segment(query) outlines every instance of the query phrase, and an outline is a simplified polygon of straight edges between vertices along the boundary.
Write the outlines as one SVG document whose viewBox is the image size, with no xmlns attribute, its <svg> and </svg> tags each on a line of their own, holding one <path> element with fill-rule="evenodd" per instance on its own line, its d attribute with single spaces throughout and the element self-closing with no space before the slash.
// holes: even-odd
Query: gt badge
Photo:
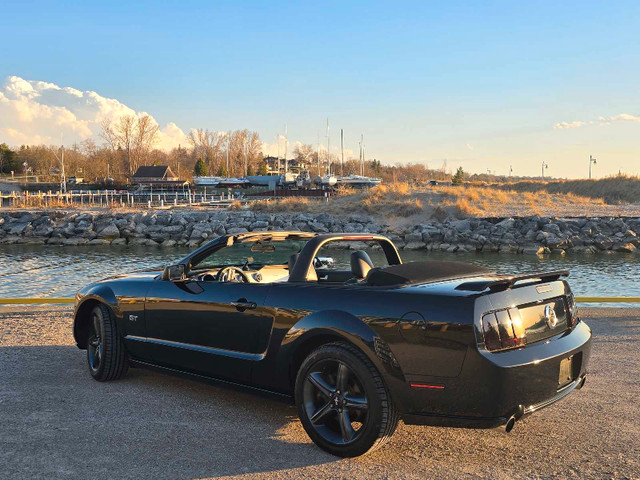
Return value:
<svg viewBox="0 0 640 480">
<path fill-rule="evenodd" d="M 136 322 L 138 318 L 138 316 L 136 315 L 131 315 L 130 313 L 129 317 L 129 321 Z"/>
</svg>

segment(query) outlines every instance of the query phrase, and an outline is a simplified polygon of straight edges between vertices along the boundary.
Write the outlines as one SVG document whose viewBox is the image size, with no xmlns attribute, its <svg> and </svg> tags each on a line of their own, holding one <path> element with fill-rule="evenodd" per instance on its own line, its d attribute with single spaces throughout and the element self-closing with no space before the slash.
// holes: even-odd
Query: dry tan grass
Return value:
<svg viewBox="0 0 640 480">
<path fill-rule="evenodd" d="M 402 223 L 421 222 L 430 219 L 443 220 L 448 217 L 453 218 L 514 216 L 525 216 L 529 215 L 552 216 L 569 215 L 580 216 L 596 214 L 605 215 L 618 215 L 617 207 L 605 205 L 602 199 L 587 198 L 576 194 L 550 194 L 544 191 L 530 192 L 521 192 L 488 186 L 458 186 L 412 187 L 405 183 L 400 182 L 379 185 L 363 192 L 343 192 L 339 195 L 333 196 L 328 203 L 302 197 L 289 197 L 284 199 L 254 204 L 254 210 L 270 212 L 287 212 L 345 214 L 360 213 L 384 219 L 392 223 Z"/>
<path fill-rule="evenodd" d="M 265 200 L 257 202 L 252 205 L 252 210 L 270 213 L 293 212 L 302 213 L 308 213 L 313 211 L 313 206 L 322 202 L 314 199 L 312 200 L 306 197 L 285 197 L 277 200 Z"/>
<path fill-rule="evenodd" d="M 616 176 L 595 180 L 538 181 L 525 181 L 496 187 L 500 188 L 512 190 L 520 192 L 540 192 L 576 195 L 579 197 L 587 197 L 597 201 L 600 200 L 608 204 L 640 203 L 640 177 L 623 175 Z"/>
</svg>

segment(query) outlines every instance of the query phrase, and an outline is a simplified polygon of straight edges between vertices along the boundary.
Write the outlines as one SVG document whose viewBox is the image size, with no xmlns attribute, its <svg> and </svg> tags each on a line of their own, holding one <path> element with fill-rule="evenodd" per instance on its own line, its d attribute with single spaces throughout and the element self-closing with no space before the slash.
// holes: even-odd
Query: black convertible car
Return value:
<svg viewBox="0 0 640 480">
<path fill-rule="evenodd" d="M 301 232 L 256 232 L 220 237 L 160 272 L 142 272 L 122 275 L 89 285 L 77 293 L 73 333 L 79 348 L 86 349 L 91 376 L 100 381 L 123 378 L 130 366 L 146 366 L 276 393 L 295 401 L 304 428 L 318 446 L 338 456 L 356 456 L 380 445 L 393 434 L 399 419 L 412 424 L 490 428 L 505 425 L 508 432 L 518 419 L 563 398 L 585 383 L 591 340 L 590 328 L 579 320 L 573 296 L 562 271 L 514 276 L 499 276 L 486 269 L 460 262 L 428 261 L 403 263 L 395 246 L 387 237 L 369 234 L 317 234 Z M 343 262 L 334 262 L 331 255 L 342 255 Z"/>
</svg>

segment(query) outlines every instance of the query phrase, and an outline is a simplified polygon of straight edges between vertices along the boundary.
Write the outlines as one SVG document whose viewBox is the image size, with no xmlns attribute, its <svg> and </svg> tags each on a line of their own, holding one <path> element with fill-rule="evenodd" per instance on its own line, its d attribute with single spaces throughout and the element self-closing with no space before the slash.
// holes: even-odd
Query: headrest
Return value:
<svg viewBox="0 0 640 480">
<path fill-rule="evenodd" d="M 368 272 L 374 267 L 373 263 L 368 255 L 365 251 L 360 250 L 352 253 L 350 258 L 351 270 L 354 276 L 358 279 L 362 279 L 366 277 Z"/>
<path fill-rule="evenodd" d="M 299 256 L 299 253 L 293 253 L 289 258 L 288 264 L 288 268 L 289 272 L 291 272 Z"/>
</svg>

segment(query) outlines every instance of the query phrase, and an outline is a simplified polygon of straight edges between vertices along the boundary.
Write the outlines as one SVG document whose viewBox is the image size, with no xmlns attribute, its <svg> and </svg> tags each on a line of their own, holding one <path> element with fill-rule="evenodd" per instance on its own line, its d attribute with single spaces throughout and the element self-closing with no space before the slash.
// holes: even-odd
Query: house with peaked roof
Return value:
<svg viewBox="0 0 640 480">
<path fill-rule="evenodd" d="M 130 182 L 134 185 L 157 187 L 177 187 L 186 185 L 188 182 L 179 179 L 172 171 L 169 166 L 143 166 L 139 167 L 132 177 Z"/>
</svg>

